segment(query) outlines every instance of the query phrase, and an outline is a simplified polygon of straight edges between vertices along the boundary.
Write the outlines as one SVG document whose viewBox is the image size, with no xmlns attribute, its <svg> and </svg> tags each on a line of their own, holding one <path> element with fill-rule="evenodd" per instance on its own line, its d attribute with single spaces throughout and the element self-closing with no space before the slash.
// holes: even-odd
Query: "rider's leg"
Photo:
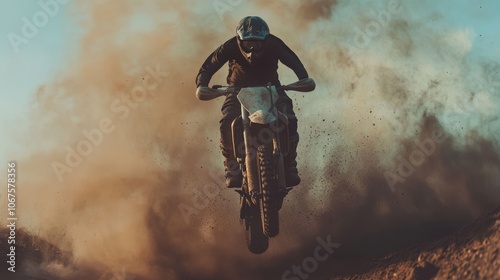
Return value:
<svg viewBox="0 0 500 280">
<path fill-rule="evenodd" d="M 301 181 L 301 180 L 298 174 L 297 164 L 296 157 L 297 159 L 297 154 L 296 150 L 298 145 L 299 139 L 299 135 L 297 131 L 297 119 L 293 110 L 293 106 L 292 101 L 284 92 L 280 92 L 280 97 L 277 102 L 277 107 L 279 111 L 283 113 L 288 117 L 289 123 L 289 131 L 290 141 L 289 152 L 284 158 L 285 175 L 286 179 L 287 187 L 292 187 L 298 185 Z"/>
<path fill-rule="evenodd" d="M 241 114 L 241 106 L 235 95 L 228 95 L 223 105 L 222 110 L 222 116 L 220 121 L 221 141 L 220 148 L 225 160 L 224 159 L 226 186 L 229 187 L 241 187 L 242 181 L 242 175 L 240 167 L 234 155 L 232 137 L 231 127 L 233 120 Z"/>
<path fill-rule="evenodd" d="M 297 164 L 296 157 L 297 159 L 297 148 L 299 141 L 299 135 L 297 132 L 297 119 L 289 119 L 289 124 L 290 142 L 289 151 L 286 157 L 284 157 L 285 176 L 286 176 L 287 187 L 292 187 L 296 186 L 300 184 L 301 180 L 298 173 Z"/>
</svg>

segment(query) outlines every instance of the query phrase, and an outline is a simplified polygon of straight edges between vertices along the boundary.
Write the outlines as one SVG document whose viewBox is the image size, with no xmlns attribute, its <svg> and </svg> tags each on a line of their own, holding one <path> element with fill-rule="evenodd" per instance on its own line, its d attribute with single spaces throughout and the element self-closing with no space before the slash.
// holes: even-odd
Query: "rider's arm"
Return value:
<svg viewBox="0 0 500 280">
<path fill-rule="evenodd" d="M 307 71 L 298 57 L 282 40 L 274 36 L 275 40 L 276 39 L 278 51 L 278 57 L 281 62 L 285 65 L 293 70 L 300 81 L 301 80 L 309 77 Z"/>
<path fill-rule="evenodd" d="M 229 59 L 229 48 L 228 46 L 234 38 L 232 38 L 222 45 L 215 50 L 205 61 L 201 67 L 198 74 L 196 79 L 196 83 L 197 87 L 203 86 L 207 87 L 212 77 Z"/>
</svg>

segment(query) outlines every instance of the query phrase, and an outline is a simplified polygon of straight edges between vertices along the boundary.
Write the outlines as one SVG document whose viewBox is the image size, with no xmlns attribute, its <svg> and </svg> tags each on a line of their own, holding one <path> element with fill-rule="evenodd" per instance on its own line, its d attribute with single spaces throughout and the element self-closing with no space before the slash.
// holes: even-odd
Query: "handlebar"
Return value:
<svg viewBox="0 0 500 280">
<path fill-rule="evenodd" d="M 227 86 L 229 87 L 224 87 L 220 85 L 215 85 L 211 87 L 213 88 L 207 87 L 198 87 L 197 92 L 196 90 L 196 95 L 199 100 L 206 101 L 214 99 L 229 94 L 236 94 L 242 89 L 238 87 Z M 276 89 L 279 90 L 289 90 L 303 92 L 309 92 L 314 90 L 316 85 L 312 78 L 306 78 L 291 84 L 282 86 L 277 86 Z"/>
</svg>

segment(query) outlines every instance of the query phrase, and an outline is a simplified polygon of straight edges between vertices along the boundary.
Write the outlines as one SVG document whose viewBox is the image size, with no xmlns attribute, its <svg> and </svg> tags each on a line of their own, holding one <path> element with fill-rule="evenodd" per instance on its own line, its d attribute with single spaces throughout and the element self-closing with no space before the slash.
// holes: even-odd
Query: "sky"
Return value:
<svg viewBox="0 0 500 280">
<path fill-rule="evenodd" d="M 33 97 L 39 87 L 51 81 L 67 67 L 67 58 L 75 53 L 78 40 L 78 24 L 72 20 L 68 10 L 72 3 L 61 5 L 53 17 L 48 16 L 46 24 L 41 26 L 35 34 L 26 44 L 22 43 L 15 49 L 9 38 L 9 33 L 23 36 L 22 29 L 25 24 L 23 18 L 33 21 L 33 15 L 43 10 L 38 1 L 23 0 L 19 1 L 7 1 L 3 0 L 0 4 L 0 63 L 0 131 L 4 138 L 0 143 L 2 147 L 0 157 L 3 159 L 5 149 L 10 149 L 12 144 L 9 137 L 17 134 L 20 128 L 26 125 L 26 115 L 32 105 Z"/>
</svg>

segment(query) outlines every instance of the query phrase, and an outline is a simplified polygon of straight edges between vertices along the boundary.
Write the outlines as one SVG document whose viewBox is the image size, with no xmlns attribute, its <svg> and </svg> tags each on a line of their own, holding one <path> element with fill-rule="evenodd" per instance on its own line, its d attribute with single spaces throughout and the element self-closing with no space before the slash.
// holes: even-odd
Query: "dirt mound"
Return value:
<svg viewBox="0 0 500 280">
<path fill-rule="evenodd" d="M 0 279 L 52 279 L 50 273 L 42 276 L 38 268 L 45 263 L 59 264 L 62 266 L 66 266 L 71 262 L 72 258 L 70 254 L 62 251 L 52 244 L 43 239 L 32 234 L 21 228 L 16 230 L 15 239 L 15 244 L 7 244 L 10 231 L 8 228 L 0 228 L 0 250 L 1 254 L 0 261 L 1 262 Z M 14 268 L 15 272 L 11 272 L 6 269 L 11 266 L 7 262 L 9 258 L 8 254 L 12 254 L 9 249 L 13 245 L 15 246 L 15 266 Z"/>
<path fill-rule="evenodd" d="M 452 234 L 437 240 L 413 246 L 379 259 L 364 261 L 360 264 L 354 265 L 352 271 L 341 277 L 331 278 L 348 280 L 361 279 L 413 279 L 417 280 L 432 279 L 500 279 L 500 207 L 488 215 L 480 218 Z"/>
</svg>

